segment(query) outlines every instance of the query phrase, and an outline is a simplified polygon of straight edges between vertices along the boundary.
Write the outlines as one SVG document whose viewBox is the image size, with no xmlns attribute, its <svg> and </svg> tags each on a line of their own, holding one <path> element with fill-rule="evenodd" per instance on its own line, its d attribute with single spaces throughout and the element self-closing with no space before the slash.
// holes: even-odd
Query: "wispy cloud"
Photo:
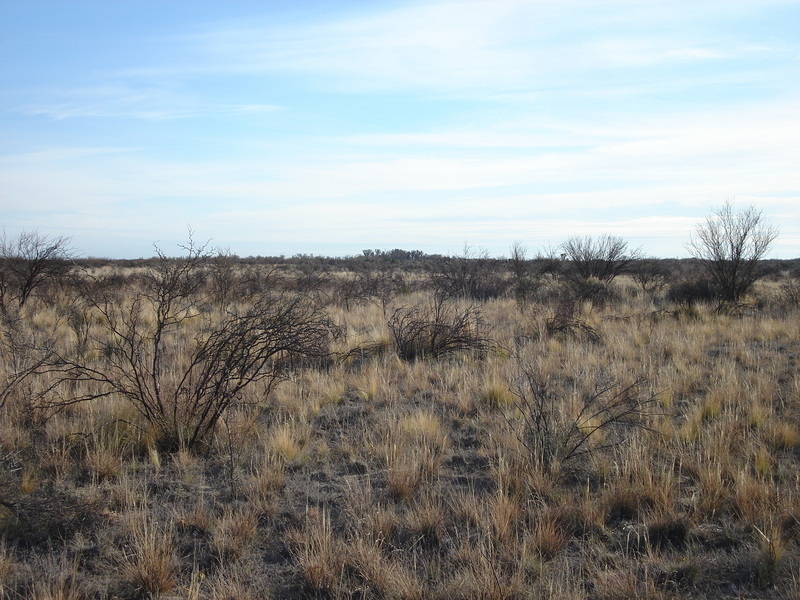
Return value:
<svg viewBox="0 0 800 600">
<path fill-rule="evenodd" d="M 662 67 L 678 63 L 715 61 L 764 51 L 717 31 L 708 39 L 709 29 L 685 21 L 687 12 L 671 4 L 668 10 L 637 1 L 608 3 L 578 1 L 556 2 L 482 2 L 415 4 L 387 9 L 373 8 L 372 13 L 317 24 L 245 26 L 226 25 L 186 38 L 201 53 L 203 67 L 225 71 L 307 73 L 311 78 L 308 84 L 361 90 L 412 89 L 432 89 L 446 94 L 527 89 L 567 80 L 576 73 L 638 67 Z M 746 9 L 747 3 L 711 3 L 704 9 L 689 10 L 696 21 L 704 22 Z M 650 26 L 643 32 L 640 25 L 649 19 Z"/>
<path fill-rule="evenodd" d="M 559 190 L 573 201 L 556 203 L 557 209 L 592 207 L 602 195 L 603 205 L 637 205 L 641 196 L 657 194 L 664 200 L 707 203 L 709 196 L 787 194 L 800 189 L 800 174 L 791 166 L 800 152 L 800 142 L 794 132 L 800 129 L 800 109 L 792 104 L 774 104 L 755 111 L 724 111 L 714 115 L 702 114 L 692 117 L 636 117 L 605 124 L 552 123 L 541 131 L 533 121 L 513 132 L 477 129 L 443 130 L 431 133 L 319 137 L 301 155 L 291 151 L 276 155 L 286 142 L 252 141 L 246 155 L 208 156 L 193 160 L 142 157 L 139 148 L 110 148 L 64 149 L 3 157 L 0 163 L 7 198 L 26 195 L 31 206 L 50 195 L 61 177 L 64 191 L 81 196 L 138 197 L 226 198 L 239 202 L 336 200 L 357 196 L 474 190 L 511 198 L 524 188 L 533 196 Z M 45 181 L 34 174 L 42 170 L 52 174 Z"/>
<path fill-rule="evenodd" d="M 657 94 L 715 80 L 723 85 L 733 72 L 751 82 L 764 77 L 764 65 L 750 70 L 733 62 L 769 52 L 795 55 L 797 45 L 787 47 L 786 40 L 775 40 L 774 46 L 741 40 L 712 23 L 753 9 L 749 2 L 710 2 L 687 9 L 689 2 L 671 3 L 669 9 L 637 0 L 617 2 L 557 1 L 484 1 L 368 5 L 359 13 L 314 21 L 250 19 L 246 22 L 225 21 L 160 39 L 162 52 L 152 52 L 138 64 L 119 65 L 114 71 L 87 73 L 84 80 L 39 92 L 40 100 L 23 105 L 22 111 L 59 119 L 82 117 L 169 119 L 237 114 L 250 107 L 273 111 L 278 103 L 268 100 L 254 78 L 266 76 L 286 77 L 280 85 L 326 92 L 422 92 L 447 97 L 463 97 L 490 100 L 558 97 L 565 94 L 630 95 Z M 224 90 L 230 86 L 259 99 L 239 104 L 226 102 Z M 690 77 L 672 72 L 691 63 L 705 68 Z M 712 70 L 712 66 L 726 62 L 726 69 Z M 778 62 L 770 68 L 786 68 Z"/>
<path fill-rule="evenodd" d="M 180 85 L 156 86 L 150 83 L 123 82 L 116 84 L 106 83 L 54 90 L 47 94 L 48 101 L 23 105 L 19 111 L 29 115 L 42 115 L 58 120 L 73 118 L 101 118 L 163 120 L 259 113 L 280 110 L 279 106 L 267 104 L 224 104 L 215 99 L 205 98 L 195 91 L 184 89 Z"/>
</svg>

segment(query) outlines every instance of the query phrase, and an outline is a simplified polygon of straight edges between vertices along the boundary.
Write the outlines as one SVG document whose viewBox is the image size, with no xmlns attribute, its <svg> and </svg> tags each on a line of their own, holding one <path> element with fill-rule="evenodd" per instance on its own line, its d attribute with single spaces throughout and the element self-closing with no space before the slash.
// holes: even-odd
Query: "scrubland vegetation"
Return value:
<svg viewBox="0 0 800 600">
<path fill-rule="evenodd" d="M 800 269 L 797 261 L 759 262 L 761 277 L 735 298 L 719 293 L 700 262 L 633 259 L 608 277 L 580 270 L 577 259 L 528 258 L 518 245 L 508 261 L 467 252 L 458 257 L 432 257 L 413 252 L 371 253 L 348 259 L 247 259 L 211 255 L 190 243 L 180 260 L 161 255 L 149 261 L 80 261 L 41 279 L 22 300 L 12 270 L 4 272 L 0 388 L 0 599 L 165 598 L 218 599 L 333 598 L 461 599 L 797 598 L 800 592 Z"/>
</svg>

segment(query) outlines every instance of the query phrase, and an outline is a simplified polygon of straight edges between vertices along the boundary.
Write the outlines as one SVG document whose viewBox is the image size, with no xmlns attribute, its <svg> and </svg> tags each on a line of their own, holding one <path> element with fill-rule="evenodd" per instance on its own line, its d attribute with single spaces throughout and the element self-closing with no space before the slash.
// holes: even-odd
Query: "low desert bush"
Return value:
<svg viewBox="0 0 800 600">
<path fill-rule="evenodd" d="M 563 390 L 552 376 L 544 375 L 536 366 L 520 359 L 516 395 L 517 419 L 515 423 L 518 438 L 528 451 L 533 462 L 547 472 L 561 469 L 579 457 L 623 443 L 633 430 L 646 428 L 657 397 L 648 392 L 645 380 L 641 378 L 628 381 L 621 381 L 601 371 L 593 374 L 583 374 L 582 377 L 592 377 L 592 382 L 583 392 L 577 387 L 571 391 Z"/>
<path fill-rule="evenodd" d="M 437 296 L 444 298 L 465 299 L 475 301 L 482 301 L 502 297 L 510 286 L 511 282 L 505 271 L 505 266 L 502 261 L 490 258 L 486 251 L 475 251 L 467 245 L 460 256 L 442 257 L 433 264 L 431 270 L 431 279 Z"/>
<path fill-rule="evenodd" d="M 204 251 L 189 244 L 187 257 L 176 261 L 160 254 L 154 270 L 146 276 L 142 289 L 133 289 L 125 299 L 120 298 L 119 291 L 100 284 L 87 288 L 87 303 L 96 316 L 102 334 L 94 337 L 100 361 L 89 361 L 82 357 L 62 357 L 58 369 L 64 382 L 73 387 L 79 383 L 87 386 L 68 402 L 93 399 L 114 395 L 129 399 L 144 419 L 160 431 L 159 446 L 169 450 L 195 446 L 206 441 L 229 406 L 241 400 L 245 389 L 258 383 L 269 390 L 288 370 L 309 359 L 318 359 L 327 355 L 332 331 L 330 321 L 320 308 L 300 297 L 286 296 L 263 297 L 239 310 L 231 310 L 216 316 L 202 311 L 203 300 L 199 293 Z"/>
<path fill-rule="evenodd" d="M 781 289 L 782 299 L 787 306 L 794 307 L 800 307 L 800 271 L 795 271 L 788 280 L 781 284 Z"/>
<path fill-rule="evenodd" d="M 461 310 L 452 302 L 441 299 L 435 299 L 430 307 L 397 308 L 391 316 L 388 324 L 397 354 L 405 360 L 411 360 L 425 358 L 437 358 L 459 352 L 471 352 L 482 353 L 488 350 L 492 344 L 485 331 L 486 327 L 480 310 L 473 305 Z"/>
<path fill-rule="evenodd" d="M 700 303 L 709 303 L 715 301 L 718 295 L 712 284 L 706 280 L 696 279 L 698 280 L 692 280 L 677 282 L 669 286 L 666 297 L 669 302 L 685 307 L 690 307 Z"/>
</svg>

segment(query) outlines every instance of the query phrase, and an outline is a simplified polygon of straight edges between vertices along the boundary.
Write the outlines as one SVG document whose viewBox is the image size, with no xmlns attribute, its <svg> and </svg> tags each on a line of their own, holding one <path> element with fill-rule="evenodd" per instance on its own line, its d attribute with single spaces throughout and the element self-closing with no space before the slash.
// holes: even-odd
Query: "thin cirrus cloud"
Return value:
<svg viewBox="0 0 800 600">
<path fill-rule="evenodd" d="M 429 250 L 458 250 L 466 240 L 502 254 L 514 239 L 553 244 L 574 233 L 612 232 L 640 239 L 650 235 L 653 253 L 683 256 L 686 233 L 714 205 L 734 196 L 781 218 L 776 254 L 796 255 L 800 183 L 794 163 L 800 154 L 797 43 L 791 34 L 792 1 L 691 2 L 498 0 L 489 2 L 408 2 L 348 4 L 333 8 L 321 4 L 310 10 L 239 8 L 229 14 L 223 9 L 192 21 L 173 13 L 156 34 L 119 30 L 120 47 L 135 47 L 147 39 L 147 51 L 115 53 L 114 43 L 103 61 L 64 56 L 58 76 L 44 69 L 37 85 L 14 83 L 0 100 L 0 126 L 9 133 L 0 145 L 0 205 L 10 228 L 67 226 L 84 240 L 104 227 L 116 233 L 99 247 L 97 232 L 86 251 L 110 255 L 150 251 L 153 239 L 181 238 L 187 222 L 240 253 L 357 252 L 360 245 L 419 246 Z M 115 249 L 112 240 L 139 238 L 141 250 Z"/>
<path fill-rule="evenodd" d="M 25 114 L 45 116 L 56 120 L 80 118 L 105 118 L 159 120 L 197 118 L 211 116 L 219 116 L 262 113 L 280 110 L 282 107 L 266 104 L 226 104 L 215 101 L 210 102 L 194 94 L 176 88 L 127 84 L 87 86 L 57 91 L 50 94 L 51 101 L 47 103 L 33 103 L 25 105 L 22 110 Z"/>
<path fill-rule="evenodd" d="M 766 44 L 755 46 L 721 29 L 710 34 L 706 27 L 686 25 L 686 3 L 674 3 L 667 11 L 642 2 L 603 3 L 571 2 L 471 2 L 457 3 L 414 4 L 362 16 L 286 28 L 282 26 L 230 26 L 196 34 L 186 39 L 193 51 L 202 53 L 204 67 L 225 71 L 288 72 L 322 76 L 328 86 L 334 77 L 341 86 L 375 88 L 434 88 L 446 93 L 528 88 L 547 81 L 564 81 L 574 74 L 636 67 L 681 65 L 690 62 L 739 58 L 776 49 Z M 742 2 L 709 2 L 704 10 L 693 9 L 695 21 L 724 20 L 726 15 L 746 12 L 754 7 Z M 661 22 L 642 28 L 642 22 L 657 17 Z"/>
</svg>

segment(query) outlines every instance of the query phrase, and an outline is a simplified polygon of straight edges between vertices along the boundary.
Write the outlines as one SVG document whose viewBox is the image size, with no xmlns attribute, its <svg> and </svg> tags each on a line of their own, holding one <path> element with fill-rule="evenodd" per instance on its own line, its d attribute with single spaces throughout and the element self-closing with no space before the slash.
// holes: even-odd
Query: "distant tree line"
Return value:
<svg viewBox="0 0 800 600">
<path fill-rule="evenodd" d="M 287 288 L 345 305 L 374 299 L 385 307 L 391 295 L 410 291 L 408 274 L 417 272 L 413 285 L 432 288 L 440 296 L 480 301 L 511 294 L 524 304 L 557 280 L 571 289 L 573 295 L 598 302 L 608 298 L 610 284 L 624 273 L 647 294 L 667 290 L 667 299 L 681 304 L 702 301 L 736 303 L 742 301 L 759 278 L 780 272 L 797 275 L 797 261 L 766 260 L 767 253 L 778 232 L 753 206 L 739 211 L 729 202 L 714 211 L 696 228 L 687 246 L 694 257 L 689 259 L 660 259 L 643 256 L 641 249 L 629 249 L 627 241 L 617 235 L 575 236 L 532 257 L 520 242 L 512 244 L 508 258 L 491 257 L 486 251 L 465 246 L 461 254 L 446 256 L 396 248 L 391 250 L 365 249 L 358 256 L 334 257 L 299 254 L 289 257 L 240 257 L 227 251 L 208 252 L 201 267 L 203 281 L 222 302 L 238 296 L 250 297 L 267 289 Z M 0 306 L 24 305 L 32 295 L 66 283 L 73 269 L 89 269 L 112 265 L 122 267 L 154 268 L 179 259 L 160 254 L 150 259 L 118 260 L 76 257 L 69 238 L 47 236 L 35 231 L 23 231 L 18 237 L 0 237 Z"/>
</svg>

